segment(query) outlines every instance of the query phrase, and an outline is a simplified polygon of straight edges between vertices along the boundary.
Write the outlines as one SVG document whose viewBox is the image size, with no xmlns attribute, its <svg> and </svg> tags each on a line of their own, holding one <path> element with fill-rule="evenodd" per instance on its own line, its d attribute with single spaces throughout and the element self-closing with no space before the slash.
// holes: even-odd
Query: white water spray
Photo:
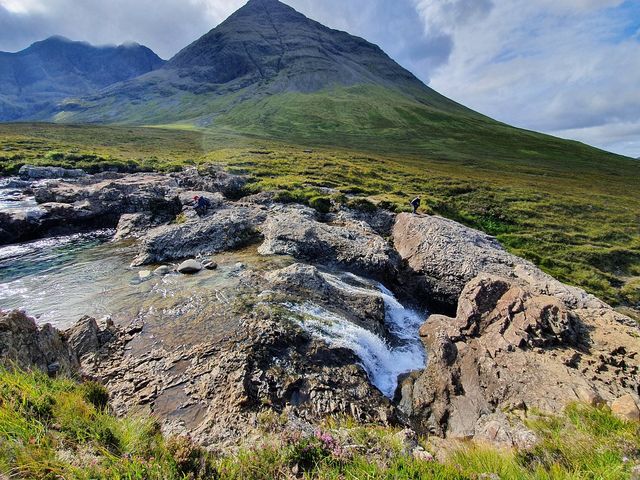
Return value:
<svg viewBox="0 0 640 480">
<path fill-rule="evenodd" d="M 353 294 L 378 296 L 384 300 L 386 312 L 385 321 L 391 337 L 387 340 L 312 302 L 286 305 L 289 310 L 301 317 L 296 320 L 302 328 L 331 346 L 349 349 L 358 356 L 372 383 L 387 397 L 392 398 L 397 388 L 398 375 L 425 367 L 426 355 L 417 331 L 426 317 L 400 304 L 390 291 L 380 284 L 376 284 L 351 274 L 342 276 L 360 285 L 353 285 L 333 275 L 323 274 L 324 278 L 334 287 Z"/>
</svg>

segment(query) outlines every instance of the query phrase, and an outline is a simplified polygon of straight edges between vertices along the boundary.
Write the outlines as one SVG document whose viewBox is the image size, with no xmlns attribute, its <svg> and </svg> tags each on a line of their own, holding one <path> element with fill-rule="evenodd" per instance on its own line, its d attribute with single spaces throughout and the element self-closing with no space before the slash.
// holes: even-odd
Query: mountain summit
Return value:
<svg viewBox="0 0 640 480">
<path fill-rule="evenodd" d="M 312 92 L 334 85 L 346 86 L 365 83 L 391 86 L 403 83 L 417 88 L 421 84 L 414 76 L 394 62 L 378 47 L 364 40 L 339 31 L 332 30 L 306 17 L 292 8 L 276 0 L 251 0 L 219 26 L 180 52 L 166 65 L 165 70 L 179 70 L 183 79 L 186 75 L 196 83 L 212 85 L 234 83 L 238 87 L 259 83 L 267 85 L 272 92 L 290 91 L 303 92 Z"/>
<path fill-rule="evenodd" d="M 73 123 L 97 123 L 178 126 L 182 128 L 198 128 L 232 138 L 247 136 L 277 140 L 295 144 L 324 145 L 382 152 L 408 153 L 446 160 L 528 162 L 564 162 L 567 157 L 598 160 L 603 152 L 579 144 L 511 127 L 493 120 L 454 102 L 434 91 L 390 58 L 378 47 L 361 38 L 323 26 L 277 0 L 251 0 L 221 24 L 182 50 L 157 70 L 153 61 L 145 67 L 148 73 L 108 86 L 98 92 L 70 94 L 54 109 L 42 109 L 39 119 Z M 93 70 L 110 72 L 112 67 L 101 68 L 99 63 Z M 77 49 L 90 47 L 72 44 Z"/>
</svg>

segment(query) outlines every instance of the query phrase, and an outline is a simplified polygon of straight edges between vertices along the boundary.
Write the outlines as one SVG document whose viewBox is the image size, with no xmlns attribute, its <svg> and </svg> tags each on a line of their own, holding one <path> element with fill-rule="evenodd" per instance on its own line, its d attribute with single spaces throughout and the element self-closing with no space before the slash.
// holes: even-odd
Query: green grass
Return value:
<svg viewBox="0 0 640 480">
<path fill-rule="evenodd" d="M 613 480 L 629 478 L 632 467 L 640 462 L 640 424 L 619 421 L 607 410 L 572 404 L 562 416 L 536 414 L 527 421 L 540 440 L 533 449 L 520 451 L 492 449 L 471 443 L 448 445 L 446 458 L 440 462 L 417 460 L 404 450 L 397 429 L 373 425 L 361 425 L 348 418 L 326 420 L 312 436 L 288 428 L 287 417 L 268 410 L 258 415 L 262 438 L 233 455 L 216 455 L 203 451 L 185 437 L 164 438 L 153 419 L 147 416 L 115 418 L 105 406 L 106 390 L 95 383 L 80 383 L 64 378 L 52 379 L 41 373 L 0 368 L 0 474 L 27 479 L 238 479 L 262 479 L 291 478 L 295 471 L 300 479 L 476 479 L 482 474 L 497 474 L 502 479 L 574 479 Z M 435 454 L 438 448 L 427 439 L 419 439 L 422 445 Z"/>
<path fill-rule="evenodd" d="M 326 210 L 330 200 L 367 207 L 366 199 L 396 210 L 408 209 L 408 199 L 421 193 L 425 200 L 424 211 L 449 217 L 497 236 L 509 251 L 529 259 L 562 281 L 582 287 L 612 304 L 640 308 L 640 192 L 640 163 L 612 155 L 575 143 L 516 130 L 511 145 L 505 142 L 495 148 L 482 148 L 482 136 L 467 136 L 468 145 L 457 150 L 437 151 L 411 141 L 390 142 L 384 135 L 354 149 L 316 146 L 319 137 L 310 139 L 314 153 L 303 153 L 309 146 L 292 145 L 226 130 L 200 130 L 182 125 L 174 129 L 130 127 L 70 126 L 43 124 L 0 124 L 0 173 L 10 174 L 26 163 L 86 168 L 91 171 L 113 167 L 127 171 L 146 170 L 173 171 L 185 165 L 221 164 L 233 171 L 250 174 L 252 191 L 279 189 L 282 200 L 310 203 L 320 210 Z M 438 142 L 434 139 L 416 138 L 416 142 Z M 327 187 L 335 190 L 329 195 L 322 190 Z M 505 127 L 496 124 L 494 134 Z M 334 138 L 338 144 L 349 139 Z M 275 97 L 271 102 L 284 101 Z"/>
</svg>

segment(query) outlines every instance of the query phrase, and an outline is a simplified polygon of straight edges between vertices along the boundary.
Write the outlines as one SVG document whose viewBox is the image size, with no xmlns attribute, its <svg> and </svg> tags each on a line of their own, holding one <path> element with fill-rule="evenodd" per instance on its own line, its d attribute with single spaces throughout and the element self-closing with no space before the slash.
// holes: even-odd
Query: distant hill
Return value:
<svg viewBox="0 0 640 480">
<path fill-rule="evenodd" d="M 112 84 L 133 78 L 153 70 L 163 65 L 164 61 L 148 48 L 137 44 L 130 44 L 118 46 L 97 47 L 83 42 L 74 42 L 62 37 L 52 37 L 36 43 L 26 49 L 16 53 L 0 52 L 0 121 L 22 120 L 46 115 L 62 99 L 90 94 Z"/>
</svg>

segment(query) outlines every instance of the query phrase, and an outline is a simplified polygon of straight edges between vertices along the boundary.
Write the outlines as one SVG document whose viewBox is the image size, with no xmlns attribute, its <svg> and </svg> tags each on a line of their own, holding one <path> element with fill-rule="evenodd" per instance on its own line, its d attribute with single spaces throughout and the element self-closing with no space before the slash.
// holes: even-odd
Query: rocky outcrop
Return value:
<svg viewBox="0 0 640 480">
<path fill-rule="evenodd" d="M 133 261 L 133 265 L 142 265 L 205 255 L 209 255 L 241 247 L 259 239 L 258 226 L 264 219 L 266 214 L 262 209 L 233 206 L 214 211 L 205 217 L 195 217 L 182 224 L 172 224 L 159 227 L 148 232 L 141 241 L 140 253 Z"/>
<path fill-rule="evenodd" d="M 14 364 L 22 368 L 31 368 L 35 366 L 47 372 L 56 373 L 61 370 L 72 372 L 78 368 L 78 362 L 77 357 L 59 332 L 48 324 L 38 328 L 34 319 L 19 311 L 6 312 L 0 311 L 0 363 Z"/>
<path fill-rule="evenodd" d="M 526 410 L 534 407 L 543 411 L 558 412 L 571 401 L 612 402 L 623 395 L 639 395 L 640 359 L 634 351 L 639 330 L 624 317 L 609 309 L 571 309 L 556 297 L 540 294 L 537 290 L 524 287 L 516 280 L 482 274 L 470 282 L 463 290 L 455 319 L 435 314 L 425 323 L 420 332 L 429 353 L 429 362 L 425 371 L 408 376 L 399 389 L 401 410 L 418 430 L 459 438 L 490 438 L 500 430 L 501 436 L 515 441 L 522 436 L 509 423 L 505 412 Z M 492 422 L 490 430 L 486 429 L 488 421 Z"/>
<path fill-rule="evenodd" d="M 82 169 L 67 169 L 59 167 L 51 167 L 53 166 L 42 167 L 27 165 L 25 165 L 20 168 L 18 175 L 24 180 L 31 180 L 29 181 L 47 179 L 61 179 L 65 178 L 70 179 L 74 179 L 83 177 L 87 175 Z"/>
<path fill-rule="evenodd" d="M 227 198 L 234 199 L 238 199 L 245 195 L 245 188 L 249 177 L 241 175 L 235 175 L 224 171 L 221 167 L 214 165 L 209 165 L 201 171 L 195 168 L 186 169 L 182 172 L 173 175 L 177 182 L 180 188 L 193 191 L 214 192 L 218 192 Z"/>
<path fill-rule="evenodd" d="M 455 308 L 459 297 L 468 282 L 480 274 L 491 274 L 513 279 L 540 295 L 549 295 L 557 298 L 570 308 L 606 308 L 604 303 L 580 289 L 563 284 L 540 270 L 531 263 L 507 252 L 496 239 L 484 233 L 464 226 L 454 221 L 435 216 L 403 214 L 398 215 L 393 231 L 393 241 L 396 249 L 404 261 L 408 271 L 405 277 L 405 283 L 431 302 Z"/>
<path fill-rule="evenodd" d="M 270 295 L 269 301 L 273 303 L 298 302 L 302 300 L 320 305 L 358 325 L 384 338 L 386 334 L 385 327 L 385 305 L 382 296 L 373 290 L 369 291 L 362 288 L 347 289 L 344 285 L 335 281 L 336 277 L 330 274 L 324 273 L 313 266 L 301 264 L 295 264 L 289 267 L 266 274 L 253 279 L 256 285 L 269 285 L 269 291 L 277 295 Z M 260 297 L 266 299 L 268 295 L 264 294 Z"/>
<path fill-rule="evenodd" d="M 178 184 L 168 176 L 153 174 L 120 175 L 116 174 L 102 174 L 69 180 L 53 180 L 33 183 L 33 191 L 36 200 L 39 204 L 38 208 L 13 212 L 0 212 L 0 229 L 4 234 L 0 239 L 0 244 L 13 243 L 48 236 L 75 233 L 79 231 L 116 227 L 124 214 L 137 215 L 136 220 L 121 228 L 122 236 L 129 230 L 135 235 L 136 230 L 133 223 L 138 222 L 140 227 L 168 222 L 183 209 L 176 190 Z"/>
<path fill-rule="evenodd" d="M 272 211 L 264 225 L 260 228 L 265 240 L 259 248 L 260 253 L 266 255 L 289 255 L 299 259 L 312 261 L 354 270 L 380 279 L 391 279 L 395 277 L 399 260 L 393 248 L 367 224 L 363 221 L 349 220 L 332 223 L 322 223 L 317 220 L 315 211 L 298 207 L 279 207 L 279 210 Z"/>
</svg>

